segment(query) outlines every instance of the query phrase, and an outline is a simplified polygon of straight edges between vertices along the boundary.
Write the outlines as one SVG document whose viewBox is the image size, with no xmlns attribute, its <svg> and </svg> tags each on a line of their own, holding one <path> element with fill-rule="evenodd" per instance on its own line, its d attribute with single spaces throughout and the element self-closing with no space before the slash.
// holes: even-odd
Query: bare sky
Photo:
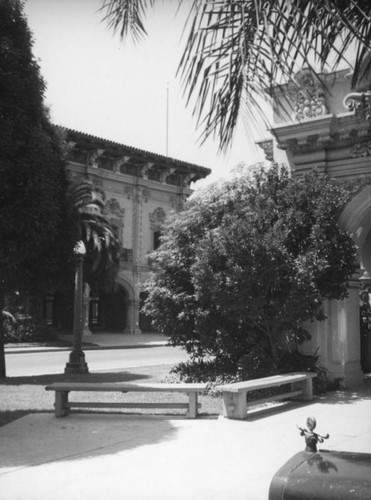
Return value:
<svg viewBox="0 0 371 500">
<path fill-rule="evenodd" d="M 185 19 L 185 12 L 175 15 L 178 1 L 160 2 L 147 16 L 148 37 L 136 45 L 129 41 L 124 44 L 102 23 L 102 14 L 98 12 L 99 0 L 26 0 L 25 11 L 35 41 L 33 51 L 39 61 L 42 74 L 47 84 L 46 103 L 50 108 L 53 122 L 60 125 L 160 154 L 166 154 L 167 138 L 169 156 L 213 169 L 212 179 L 229 174 L 231 168 L 243 160 L 249 164 L 264 160 L 259 148 L 252 145 L 242 127 L 238 130 L 231 151 L 225 156 L 217 155 L 218 144 L 210 140 L 203 147 L 199 146 L 195 120 L 191 116 L 191 108 L 186 109 L 184 100 L 181 95 L 180 83 L 175 74 L 185 40 L 180 38 Z"/>
</svg>

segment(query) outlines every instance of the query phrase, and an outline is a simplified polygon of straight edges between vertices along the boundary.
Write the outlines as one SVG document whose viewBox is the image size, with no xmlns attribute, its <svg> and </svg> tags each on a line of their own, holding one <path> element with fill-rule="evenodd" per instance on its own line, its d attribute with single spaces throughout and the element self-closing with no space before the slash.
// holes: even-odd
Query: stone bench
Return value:
<svg viewBox="0 0 371 500">
<path fill-rule="evenodd" d="M 186 409 L 188 418 L 196 419 L 198 412 L 198 394 L 206 389 L 207 384 L 199 383 L 192 384 L 190 383 L 168 384 L 156 383 L 131 384 L 125 383 L 78 383 L 63 382 L 51 384 L 44 388 L 48 391 L 55 391 L 55 416 L 60 417 L 67 416 L 71 408 L 137 408 Z M 169 402 L 87 402 L 69 401 L 69 393 L 74 391 L 79 392 L 117 392 L 121 393 L 136 392 L 170 392 L 182 393 L 188 395 L 188 402 L 179 403 Z"/>
<path fill-rule="evenodd" d="M 247 419 L 247 408 L 262 403 L 285 399 L 290 399 L 311 400 L 313 396 L 312 384 L 312 380 L 317 374 L 306 371 L 305 373 L 293 373 L 273 376 L 218 386 L 217 389 L 223 392 L 223 415 L 228 418 L 233 419 Z M 258 390 L 267 388 L 284 386 L 282 385 L 290 385 L 290 391 L 269 397 L 247 402 L 247 393 Z"/>
</svg>

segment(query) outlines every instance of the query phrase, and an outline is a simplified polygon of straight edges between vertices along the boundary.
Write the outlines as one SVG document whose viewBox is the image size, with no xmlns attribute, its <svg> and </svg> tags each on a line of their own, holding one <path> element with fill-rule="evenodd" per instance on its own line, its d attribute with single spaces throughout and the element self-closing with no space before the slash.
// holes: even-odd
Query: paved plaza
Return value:
<svg viewBox="0 0 371 500">
<path fill-rule="evenodd" d="M 91 413 L 91 414 L 72 413 L 68 418 L 58 419 L 51 413 L 31 414 L 0 428 L 0 488 L 2 500 L 102 500 L 186 500 L 267 500 L 271 478 L 281 465 L 293 455 L 304 448 L 304 442 L 297 429 L 297 425 L 305 425 L 306 417 L 313 414 L 317 420 L 317 431 L 322 434 L 330 433 L 330 438 L 322 447 L 326 449 L 371 452 L 371 380 L 367 380 L 359 391 L 343 391 L 316 398 L 312 403 L 285 403 L 265 411 L 255 411 L 247 421 L 232 421 L 219 416 L 190 420 L 180 417 Z"/>
</svg>

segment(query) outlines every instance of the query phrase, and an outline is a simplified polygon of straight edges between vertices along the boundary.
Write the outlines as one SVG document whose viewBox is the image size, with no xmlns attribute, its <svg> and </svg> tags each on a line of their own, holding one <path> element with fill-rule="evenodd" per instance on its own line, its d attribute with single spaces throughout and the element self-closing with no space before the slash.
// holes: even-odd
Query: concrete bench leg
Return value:
<svg viewBox="0 0 371 500">
<path fill-rule="evenodd" d="M 307 401 L 314 399 L 313 398 L 313 388 L 312 377 L 308 377 L 306 380 L 299 382 L 291 384 L 291 390 L 295 391 L 296 390 L 302 390 L 303 392 L 302 396 L 300 396 L 296 399 Z"/>
<path fill-rule="evenodd" d="M 223 394 L 223 413 L 224 417 L 232 419 L 237 419 L 242 420 L 247 418 L 247 409 L 246 394 L 245 392 L 239 393 L 233 393 L 224 391 Z"/>
<path fill-rule="evenodd" d="M 188 418 L 193 419 L 197 418 L 198 404 L 198 396 L 197 392 L 191 392 L 193 393 L 188 393 L 189 400 L 188 407 Z"/>
<path fill-rule="evenodd" d="M 68 400 L 68 391 L 56 391 L 55 394 L 55 416 L 58 417 L 63 417 L 67 415 L 68 415 L 68 410 L 67 406 Z"/>
</svg>

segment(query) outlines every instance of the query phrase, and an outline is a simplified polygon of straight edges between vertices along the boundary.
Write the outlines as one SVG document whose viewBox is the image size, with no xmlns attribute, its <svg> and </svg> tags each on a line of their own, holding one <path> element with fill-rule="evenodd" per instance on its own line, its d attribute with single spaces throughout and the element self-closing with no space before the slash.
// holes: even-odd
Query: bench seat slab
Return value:
<svg viewBox="0 0 371 500">
<path fill-rule="evenodd" d="M 199 406 L 198 401 L 198 393 L 203 391 L 207 388 L 207 384 L 185 384 L 141 384 L 103 383 L 99 384 L 95 383 L 64 383 L 62 382 L 49 385 L 45 387 L 46 390 L 55 392 L 55 413 L 56 417 L 63 417 L 68 415 L 70 408 L 75 407 L 85 408 L 92 407 L 101 408 L 105 407 L 110 408 L 136 408 L 183 408 L 187 409 L 187 416 L 192 419 L 196 418 Z M 123 393 L 132 392 L 176 392 L 188 395 L 188 403 L 141 403 L 129 402 L 125 403 L 95 402 L 69 402 L 68 397 L 69 393 L 74 391 L 79 392 L 119 392 Z"/>
<path fill-rule="evenodd" d="M 223 392 L 223 414 L 226 418 L 243 420 L 247 418 L 247 407 L 256 405 L 262 402 L 273 401 L 283 399 L 289 399 L 295 397 L 296 399 L 309 400 L 313 399 L 312 379 L 317 375 L 314 373 L 290 373 L 292 374 L 279 375 L 229 384 L 217 387 Z M 247 404 L 247 393 L 257 390 L 273 387 L 279 387 L 285 385 L 291 385 L 291 392 L 266 398 L 256 400 Z"/>
</svg>

